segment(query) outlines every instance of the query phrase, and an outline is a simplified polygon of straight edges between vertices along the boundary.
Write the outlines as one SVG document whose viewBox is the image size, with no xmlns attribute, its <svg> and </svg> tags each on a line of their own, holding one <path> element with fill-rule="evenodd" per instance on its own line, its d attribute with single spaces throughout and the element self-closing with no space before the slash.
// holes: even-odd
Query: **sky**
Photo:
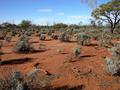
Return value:
<svg viewBox="0 0 120 90">
<path fill-rule="evenodd" d="M 87 4 L 83 3 L 79 0 L 0 0 L 0 23 L 4 22 L 8 22 L 18 24 L 23 20 L 28 20 L 32 21 L 33 24 L 37 24 L 41 25 L 48 24 L 60 23 L 73 24 L 77 24 L 81 22 L 83 22 L 80 24 L 89 24 L 90 19 L 91 17 L 91 13 L 93 9 Z M 99 5 L 107 2 L 111 0 L 97 0 L 97 4 L 95 5 L 99 6 Z"/>
</svg>

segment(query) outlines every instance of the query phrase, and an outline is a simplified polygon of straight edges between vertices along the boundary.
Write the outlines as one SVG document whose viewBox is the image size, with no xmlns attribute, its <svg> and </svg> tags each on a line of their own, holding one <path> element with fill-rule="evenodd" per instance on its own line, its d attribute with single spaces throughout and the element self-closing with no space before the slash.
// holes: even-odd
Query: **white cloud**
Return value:
<svg viewBox="0 0 120 90">
<path fill-rule="evenodd" d="M 37 11 L 42 12 L 47 12 L 45 13 L 49 12 L 52 12 L 54 10 L 50 9 L 41 9 Z"/>
<path fill-rule="evenodd" d="M 61 16 L 65 14 L 63 13 L 57 13 L 57 15 Z"/>
<path fill-rule="evenodd" d="M 86 20 L 92 18 L 89 16 L 83 16 L 75 15 L 73 16 L 68 16 L 69 18 L 74 19 L 82 19 Z"/>
</svg>

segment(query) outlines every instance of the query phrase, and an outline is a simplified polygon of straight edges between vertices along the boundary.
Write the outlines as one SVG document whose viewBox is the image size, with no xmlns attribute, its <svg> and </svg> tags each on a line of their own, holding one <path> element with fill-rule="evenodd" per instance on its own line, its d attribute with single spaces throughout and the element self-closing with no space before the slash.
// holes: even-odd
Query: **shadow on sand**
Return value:
<svg viewBox="0 0 120 90">
<path fill-rule="evenodd" d="M 2 61 L 1 60 L 1 65 L 8 65 L 19 64 L 23 64 L 28 62 L 32 62 L 32 58 L 19 58 L 17 59 L 13 59 Z"/>
</svg>

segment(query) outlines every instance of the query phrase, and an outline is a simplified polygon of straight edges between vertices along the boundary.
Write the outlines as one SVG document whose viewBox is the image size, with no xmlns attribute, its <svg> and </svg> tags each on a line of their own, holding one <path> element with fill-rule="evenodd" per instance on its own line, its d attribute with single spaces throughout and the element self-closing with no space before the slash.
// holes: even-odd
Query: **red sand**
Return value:
<svg viewBox="0 0 120 90">
<path fill-rule="evenodd" d="M 43 41 L 42 42 L 47 46 L 45 46 L 48 50 L 44 52 L 38 52 L 30 54 L 19 54 L 13 53 L 12 49 L 14 44 L 17 39 L 15 38 L 9 43 L 8 43 L 4 41 L 3 45 L 2 50 L 4 53 L 2 56 L 2 61 L 7 60 L 23 58 L 32 58 L 32 61 L 30 62 L 26 62 L 22 64 L 12 64 L 4 65 L 0 66 L 0 75 L 4 75 L 1 73 L 4 73 L 12 69 L 16 69 L 22 71 L 20 72 L 27 73 L 32 68 L 35 63 L 40 63 L 42 69 L 46 70 L 53 74 L 57 74 L 61 76 L 59 78 L 52 81 L 51 85 L 54 87 L 64 86 L 67 85 L 74 86 L 81 85 L 81 84 L 85 86 L 84 89 L 85 90 L 116 90 L 120 89 L 120 84 L 119 86 L 120 80 L 120 78 L 118 77 L 110 76 L 106 74 L 104 70 L 105 66 L 105 61 L 103 57 L 108 56 L 109 54 L 107 50 L 107 49 L 101 47 L 95 46 L 83 46 L 82 49 L 82 56 L 85 56 L 80 59 L 76 59 L 76 61 L 74 62 L 69 62 L 69 61 L 73 48 L 77 46 L 76 43 L 72 42 L 68 43 L 60 42 L 59 40 Z M 32 37 L 30 41 L 32 42 L 32 44 L 35 48 L 35 49 L 39 50 L 39 38 L 35 37 Z M 57 48 L 62 48 L 64 53 L 65 54 L 61 54 L 57 53 Z M 91 43 L 95 43 L 97 42 L 93 42 Z"/>
</svg>

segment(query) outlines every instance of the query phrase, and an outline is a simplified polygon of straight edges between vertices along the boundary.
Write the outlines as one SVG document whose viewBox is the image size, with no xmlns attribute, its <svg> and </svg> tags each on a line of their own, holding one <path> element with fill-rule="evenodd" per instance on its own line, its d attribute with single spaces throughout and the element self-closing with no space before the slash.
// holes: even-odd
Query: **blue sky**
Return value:
<svg viewBox="0 0 120 90">
<path fill-rule="evenodd" d="M 88 5 L 84 3 L 80 3 L 82 2 L 79 0 L 0 0 L 0 23 L 5 22 L 9 22 L 13 23 L 13 22 L 17 24 L 21 22 L 21 20 L 25 19 L 26 20 L 31 20 L 33 23 L 38 24 L 48 24 L 57 23 L 61 22 L 69 24 L 78 24 L 81 20 L 83 23 L 84 24 L 88 24 L 90 19 L 91 15 L 92 8 Z M 97 5 L 99 5 L 107 2 L 111 0 L 98 0 Z"/>
</svg>

